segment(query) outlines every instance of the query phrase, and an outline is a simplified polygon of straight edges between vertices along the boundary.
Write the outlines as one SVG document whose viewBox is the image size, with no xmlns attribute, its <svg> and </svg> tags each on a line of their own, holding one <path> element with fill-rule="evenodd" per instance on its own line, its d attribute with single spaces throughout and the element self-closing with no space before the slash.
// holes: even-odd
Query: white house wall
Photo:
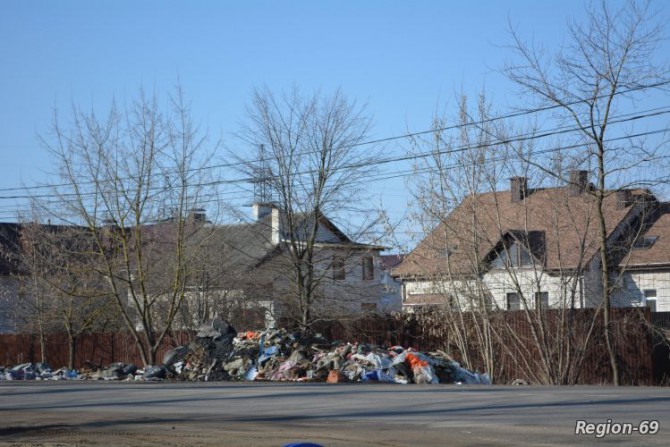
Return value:
<svg viewBox="0 0 670 447">
<path fill-rule="evenodd" d="M 491 270 L 484 275 L 482 281 L 490 295 L 492 306 L 501 309 L 507 309 L 507 293 L 516 293 L 520 290 L 525 299 L 527 307 L 531 309 L 535 307 L 535 292 L 548 292 L 549 306 L 553 308 L 564 307 L 583 307 L 583 301 L 581 283 L 580 278 L 563 278 L 546 274 L 536 275 L 533 269 L 519 269 L 512 274 L 505 270 Z M 477 284 L 473 281 L 468 282 L 460 280 L 448 281 L 424 281 L 405 281 L 405 298 L 411 302 L 412 295 L 444 295 L 444 303 L 432 303 L 448 305 L 448 295 L 458 296 L 460 306 L 467 306 L 467 291 L 476 291 Z M 575 286 L 575 292 L 573 297 L 571 286 Z"/>
<path fill-rule="evenodd" d="M 387 313 L 400 311 L 402 308 L 402 282 L 399 281 L 393 278 L 388 271 L 381 270 L 381 286 L 382 290 L 381 295 L 381 303 L 382 311 Z"/>
<path fill-rule="evenodd" d="M 576 308 L 583 307 L 582 292 L 578 278 L 555 276 L 529 268 L 527 269 L 518 269 L 514 271 L 500 270 L 490 270 L 484 276 L 483 280 L 492 296 L 493 300 L 499 309 L 507 309 L 507 294 L 521 292 L 524 299 L 520 301 L 523 308 L 525 302 L 526 308 L 535 309 L 535 292 L 548 292 L 549 308 L 575 307 Z M 575 293 L 571 293 L 573 284 Z"/>
<path fill-rule="evenodd" d="M 615 284 L 616 288 L 612 295 L 612 305 L 619 307 L 625 306 L 640 307 L 647 306 L 647 300 L 645 297 L 645 291 L 655 291 L 656 295 L 656 310 L 659 312 L 666 312 L 670 311 L 670 269 L 661 269 L 654 271 L 627 271 L 623 273 L 622 280 Z"/>
<path fill-rule="evenodd" d="M 317 293 L 318 301 L 314 303 L 313 311 L 318 314 L 333 316 L 358 315 L 367 312 L 387 313 L 401 309 L 400 302 L 388 303 L 383 300 L 382 270 L 378 251 L 352 253 L 346 249 L 319 249 L 318 254 L 316 275 L 321 276 L 320 286 Z M 334 254 L 340 255 L 344 258 L 345 266 L 345 278 L 341 280 L 333 279 L 332 263 Z M 273 287 L 278 298 L 290 289 L 290 281 L 285 277 L 278 277 L 274 280 Z M 364 257 L 373 257 L 373 278 L 369 280 L 363 280 L 363 261 Z M 288 310 L 279 304 L 276 308 L 280 316 Z"/>
<path fill-rule="evenodd" d="M 322 283 L 322 290 L 329 307 L 340 313 L 358 313 L 363 311 L 363 305 L 367 304 L 375 307 L 377 311 L 382 312 L 390 311 L 382 301 L 382 274 L 378 252 L 366 252 L 350 254 L 342 254 L 345 258 L 345 279 L 341 280 L 330 279 L 332 274 L 330 270 L 333 255 L 337 254 L 337 251 L 325 251 L 326 260 L 321 263 L 321 268 L 326 270 L 326 277 Z M 373 278 L 369 280 L 363 280 L 363 261 L 364 257 L 373 257 Z"/>
</svg>

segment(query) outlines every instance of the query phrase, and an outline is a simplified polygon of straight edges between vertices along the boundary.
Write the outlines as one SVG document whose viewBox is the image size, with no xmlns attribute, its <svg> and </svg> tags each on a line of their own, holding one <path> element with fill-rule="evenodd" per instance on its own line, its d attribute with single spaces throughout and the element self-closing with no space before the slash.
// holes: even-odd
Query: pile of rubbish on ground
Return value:
<svg viewBox="0 0 670 447">
<path fill-rule="evenodd" d="M 264 331 L 239 333 L 225 321 L 217 318 L 210 324 L 200 329 L 195 340 L 189 345 L 173 349 L 165 354 L 162 365 L 149 366 L 141 369 L 132 364 L 116 363 L 100 369 L 75 371 L 62 368 L 54 372 L 45 364 L 23 364 L 4 370 L 0 367 L 0 377 L 9 380 L 51 379 L 56 380 L 86 379 L 93 380 L 144 380 L 148 381 L 169 380 L 198 381 L 307 381 L 337 383 L 346 382 L 370 382 L 431 384 L 444 383 L 469 384 L 491 384 L 489 375 L 469 371 L 442 352 L 423 353 L 398 346 L 388 348 L 362 343 L 351 343 L 329 342 L 319 335 L 298 336 L 284 329 L 268 329 Z"/>
</svg>

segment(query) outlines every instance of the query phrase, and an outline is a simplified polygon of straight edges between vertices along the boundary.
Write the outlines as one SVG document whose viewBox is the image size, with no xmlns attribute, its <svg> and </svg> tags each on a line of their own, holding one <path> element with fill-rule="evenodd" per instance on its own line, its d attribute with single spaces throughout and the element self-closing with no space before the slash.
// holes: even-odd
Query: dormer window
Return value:
<svg viewBox="0 0 670 447">
<path fill-rule="evenodd" d="M 643 237 L 638 237 L 635 241 L 633 245 L 633 249 L 647 249 L 651 247 L 655 243 L 658 238 L 658 236 L 641 236 Z"/>
<path fill-rule="evenodd" d="M 516 242 L 509 247 L 501 250 L 491 264 L 493 268 L 520 267 L 531 266 L 533 263 L 532 257 L 528 251 L 522 246 Z"/>
</svg>

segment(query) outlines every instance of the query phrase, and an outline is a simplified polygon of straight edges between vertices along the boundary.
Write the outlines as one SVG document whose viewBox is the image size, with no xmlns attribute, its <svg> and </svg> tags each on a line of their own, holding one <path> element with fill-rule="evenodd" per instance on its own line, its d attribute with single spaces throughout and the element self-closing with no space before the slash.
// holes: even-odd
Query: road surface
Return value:
<svg viewBox="0 0 670 447">
<path fill-rule="evenodd" d="M 523 387 L 489 386 L 285 383 L 87 382 L 4 382 L 0 383 L 0 445 L 24 446 L 102 445 L 181 446 L 282 446 L 291 442 L 308 441 L 326 446 L 481 446 L 654 445 L 670 445 L 670 388 L 652 387 Z M 617 435 L 612 432 L 633 427 L 638 431 Z M 574 435 L 577 426 L 587 434 Z"/>
</svg>

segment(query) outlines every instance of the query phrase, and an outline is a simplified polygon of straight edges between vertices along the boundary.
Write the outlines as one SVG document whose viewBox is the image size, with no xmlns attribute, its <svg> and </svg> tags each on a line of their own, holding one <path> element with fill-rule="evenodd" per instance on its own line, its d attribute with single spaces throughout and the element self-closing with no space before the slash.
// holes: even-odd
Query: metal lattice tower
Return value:
<svg viewBox="0 0 670 447">
<path fill-rule="evenodd" d="M 254 203 L 272 203 L 274 199 L 274 189 L 271 182 L 272 176 L 272 172 L 267 162 L 265 155 L 265 150 L 264 145 L 260 145 L 259 152 L 260 156 L 258 165 L 253 170 L 253 179 L 252 181 L 253 185 Z"/>
</svg>

